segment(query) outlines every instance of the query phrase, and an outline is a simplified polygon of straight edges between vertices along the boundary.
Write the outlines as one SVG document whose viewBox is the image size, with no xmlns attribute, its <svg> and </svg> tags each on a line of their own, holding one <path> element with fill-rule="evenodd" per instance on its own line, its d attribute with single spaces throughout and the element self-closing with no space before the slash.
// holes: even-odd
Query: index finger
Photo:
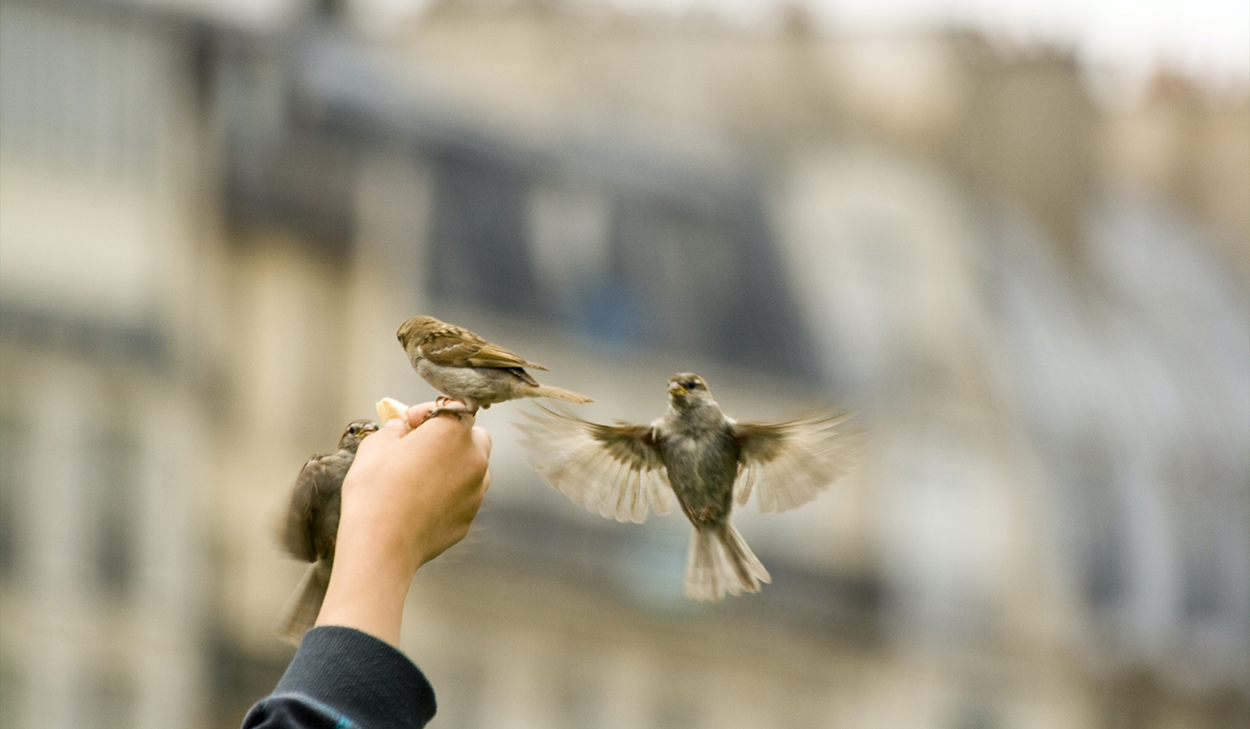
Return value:
<svg viewBox="0 0 1250 729">
<path fill-rule="evenodd" d="M 426 402 L 409 407 L 406 412 L 406 416 L 410 427 L 414 429 L 420 425 L 423 419 L 435 406 L 435 402 Z"/>
<path fill-rule="evenodd" d="M 415 405 L 410 407 L 406 413 L 410 427 L 414 429 L 421 425 L 425 417 L 431 410 L 435 409 L 436 403 L 430 402 Z M 471 428 L 474 426 L 475 422 L 473 415 L 466 413 L 461 413 L 457 419 L 463 424 Z"/>
</svg>

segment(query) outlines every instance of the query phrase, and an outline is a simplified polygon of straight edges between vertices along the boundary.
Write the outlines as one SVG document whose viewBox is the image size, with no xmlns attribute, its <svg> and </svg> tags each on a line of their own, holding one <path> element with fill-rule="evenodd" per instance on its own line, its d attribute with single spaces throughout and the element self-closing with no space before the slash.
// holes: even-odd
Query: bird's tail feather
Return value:
<svg viewBox="0 0 1250 729">
<path fill-rule="evenodd" d="M 725 524 L 717 527 L 694 528 L 688 553 L 684 593 L 687 598 L 704 601 L 716 601 L 721 599 L 726 592 L 736 596 L 743 591 L 759 592 L 761 582 L 771 582 L 771 577 L 732 525 Z"/>
<path fill-rule="evenodd" d="M 331 572 L 331 561 L 322 559 L 309 566 L 296 588 L 282 615 L 275 632 L 278 638 L 289 644 L 298 646 L 304 635 L 314 624 L 320 611 L 327 589 Z"/>
<path fill-rule="evenodd" d="M 566 390 L 554 387 L 546 386 L 540 386 L 528 391 L 529 396 L 534 397 L 547 397 L 561 400 L 573 403 L 585 403 L 594 402 L 591 398 Z"/>
</svg>

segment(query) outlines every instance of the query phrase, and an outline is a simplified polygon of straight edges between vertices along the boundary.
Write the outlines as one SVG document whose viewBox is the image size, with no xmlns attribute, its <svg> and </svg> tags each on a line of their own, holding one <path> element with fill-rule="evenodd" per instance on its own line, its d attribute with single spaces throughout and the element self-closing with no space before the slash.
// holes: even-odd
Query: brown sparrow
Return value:
<svg viewBox="0 0 1250 729">
<path fill-rule="evenodd" d="M 427 316 L 417 316 L 406 321 L 397 332 L 398 339 L 404 347 L 412 366 L 424 379 L 450 399 L 462 402 L 465 408 L 438 407 L 426 414 L 425 419 L 441 414 L 475 414 L 479 407 L 488 408 L 492 404 L 518 398 L 549 397 L 575 403 L 592 402 L 590 398 L 562 389 L 540 385 L 524 368 L 543 370 L 548 368 L 525 360 L 512 352 L 485 341 L 471 331 Z"/>
<path fill-rule="evenodd" d="M 280 544 L 291 557 L 313 563 L 305 572 L 286 608 L 276 631 L 279 638 L 293 645 L 298 645 L 306 631 L 315 623 L 328 587 L 334 557 L 341 506 L 341 490 L 344 479 L 353 462 L 359 444 L 368 435 L 378 430 L 378 424 L 368 420 L 356 420 L 349 424 L 342 435 L 337 452 L 313 456 L 302 468 L 296 480 L 286 514 L 279 530 Z"/>
<path fill-rule="evenodd" d="M 695 600 L 720 600 L 725 593 L 755 592 L 771 577 L 729 521 L 734 502 L 743 505 L 754 491 L 761 512 L 786 511 L 808 502 L 857 464 L 861 450 L 856 433 L 836 429 L 849 415 L 808 417 L 780 423 L 740 423 L 725 415 L 712 397 L 704 380 L 694 373 L 680 373 L 669 378 L 669 406 L 665 414 L 648 425 L 600 425 L 542 408 L 545 414 L 524 413 L 531 422 L 520 424 L 531 463 L 549 484 L 601 516 L 642 523 L 650 507 L 661 516 L 671 511 L 670 489 L 694 528 L 687 559 L 684 595 Z"/>
</svg>

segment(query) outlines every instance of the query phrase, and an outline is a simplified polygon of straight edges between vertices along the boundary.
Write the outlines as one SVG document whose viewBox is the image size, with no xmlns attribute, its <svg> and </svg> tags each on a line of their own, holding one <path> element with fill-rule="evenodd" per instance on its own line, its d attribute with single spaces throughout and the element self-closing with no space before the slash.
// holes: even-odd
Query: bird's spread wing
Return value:
<svg viewBox="0 0 1250 729">
<path fill-rule="evenodd" d="M 314 532 L 319 510 L 325 500 L 327 490 L 340 487 L 336 481 L 341 479 L 345 471 L 345 464 L 342 451 L 337 453 L 315 456 L 304 465 L 297 478 L 286 514 L 279 528 L 279 542 L 291 557 L 309 562 L 315 562 L 319 556 L 317 552 L 317 536 Z"/>
<path fill-rule="evenodd" d="M 315 545 L 312 533 L 317 484 L 326 474 L 326 466 L 321 457 L 314 457 L 307 462 L 300 472 L 291 496 L 291 500 L 279 530 L 279 540 L 281 545 L 290 556 L 308 562 L 315 562 L 317 558 Z"/>
<path fill-rule="evenodd" d="M 418 344 L 423 357 L 436 364 L 447 366 L 472 367 L 517 368 L 526 367 L 541 370 L 548 368 L 525 360 L 516 354 L 482 339 L 475 334 L 462 328 L 450 325 L 427 333 Z"/>
<path fill-rule="evenodd" d="M 735 499 L 739 505 L 745 504 L 753 491 L 757 493 L 757 503 L 762 513 L 780 512 L 798 507 L 814 499 L 821 491 L 846 473 L 858 463 L 862 449 L 862 433 L 837 428 L 851 416 L 849 415 L 807 417 L 776 424 L 750 423 L 733 423 L 730 430 L 741 447 L 739 472 L 735 485 Z"/>
<path fill-rule="evenodd" d="M 549 484 L 589 510 L 619 521 L 644 522 L 649 507 L 661 516 L 672 510 L 671 488 L 666 471 L 656 449 L 651 426 L 619 423 L 611 426 L 592 423 L 536 405 L 543 413 L 523 412 L 529 422 L 516 423 L 526 436 L 520 442 L 528 451 L 530 463 Z"/>
</svg>

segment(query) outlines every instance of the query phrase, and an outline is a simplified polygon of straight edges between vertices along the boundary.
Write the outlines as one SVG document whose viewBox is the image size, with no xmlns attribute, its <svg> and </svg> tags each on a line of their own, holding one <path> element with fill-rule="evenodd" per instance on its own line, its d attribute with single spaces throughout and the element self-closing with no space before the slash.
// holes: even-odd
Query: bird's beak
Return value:
<svg viewBox="0 0 1250 729">
<path fill-rule="evenodd" d="M 677 382 L 671 382 L 668 387 L 668 391 L 671 395 L 675 395 L 679 393 L 685 394 L 688 391 Z"/>
</svg>

